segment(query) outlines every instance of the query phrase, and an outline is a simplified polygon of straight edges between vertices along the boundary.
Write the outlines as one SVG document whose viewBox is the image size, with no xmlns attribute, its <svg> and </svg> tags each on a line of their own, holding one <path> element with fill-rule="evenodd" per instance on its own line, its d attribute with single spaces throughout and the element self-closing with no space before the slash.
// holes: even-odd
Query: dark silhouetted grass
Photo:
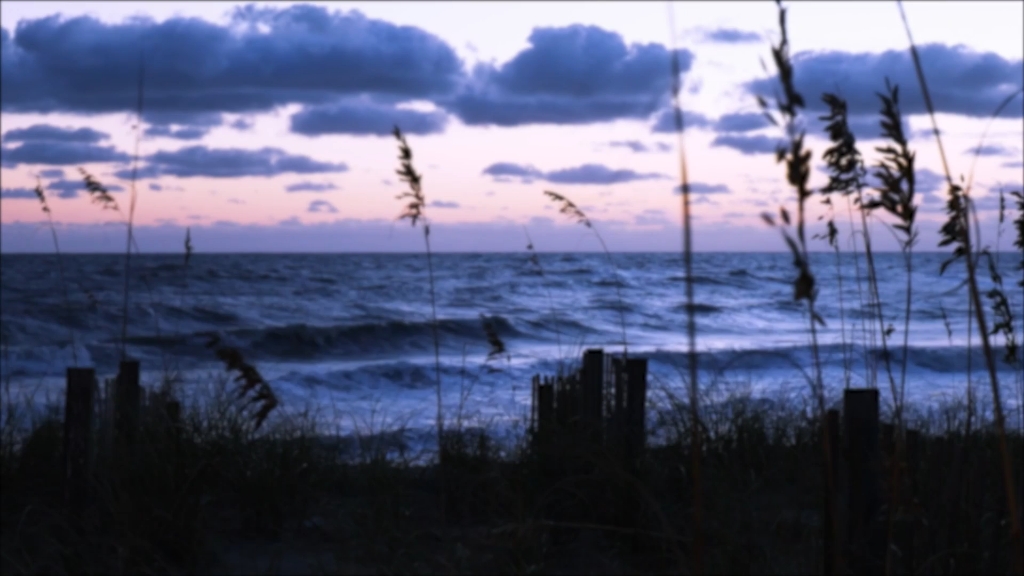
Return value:
<svg viewBox="0 0 1024 576">
<path fill-rule="evenodd" d="M 417 464 L 411 449 L 387 449 L 401 444 L 401 430 L 378 430 L 356 438 L 322 429 L 315 411 L 275 414 L 256 432 L 227 379 L 220 379 L 184 406 L 179 424 L 170 425 L 154 394 L 144 406 L 139 457 L 125 477 L 114 479 L 97 469 L 86 525 L 76 528 L 62 509 L 59 411 L 46 412 L 29 429 L 1 434 L 0 557 L 3 573 L 397 573 L 660 573 L 679 570 L 679 558 L 692 558 L 694 533 L 689 514 L 693 495 L 688 478 L 693 421 L 686 403 L 661 404 L 655 407 L 654 430 L 665 442 L 649 447 L 634 477 L 604 461 L 593 474 L 569 478 L 557 486 L 545 486 L 536 475 L 527 435 L 507 445 L 479 426 L 445 430 L 446 509 L 437 501 L 438 466 Z M 698 428 L 702 438 L 704 566 L 707 573 L 811 574 L 820 572 L 822 475 L 813 472 L 821 464 L 820 425 L 800 407 L 739 396 L 723 402 L 704 402 Z M 952 404 L 920 414 L 908 410 L 908 423 L 923 432 L 916 465 L 907 479 L 914 488 L 915 558 L 922 574 L 1005 573 L 1011 562 L 1005 512 L 998 495 L 999 479 L 986 472 L 1000 460 L 999 439 L 987 414 L 970 434 L 965 434 L 965 405 Z M 557 523 L 543 517 L 546 503 L 594 492 L 607 482 L 636 495 L 638 521 L 634 528 L 601 522 Z M 1007 447 L 1018 461 L 1024 454 L 1022 437 L 1011 434 Z M 962 538 L 948 547 L 944 537 L 956 517 Z M 607 505 L 603 499 L 587 504 L 596 511 Z"/>
</svg>

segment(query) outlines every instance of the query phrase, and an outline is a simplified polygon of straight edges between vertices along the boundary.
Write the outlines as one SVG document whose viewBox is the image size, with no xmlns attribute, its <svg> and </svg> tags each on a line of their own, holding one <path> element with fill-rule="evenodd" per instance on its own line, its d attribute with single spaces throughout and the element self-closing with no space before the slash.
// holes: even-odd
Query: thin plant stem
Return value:
<svg viewBox="0 0 1024 576">
<path fill-rule="evenodd" d="M 41 182 L 37 176 L 37 186 L 34 191 L 42 206 L 43 212 L 47 215 L 48 223 L 54 245 L 56 262 L 66 311 L 70 315 L 72 310 L 63 265 L 63 260 L 52 214 L 45 196 Z M 69 331 L 73 364 L 78 367 L 77 352 L 77 347 L 74 327 L 69 325 Z"/>
<path fill-rule="evenodd" d="M 865 306 L 864 295 L 862 287 L 863 282 L 860 264 L 860 256 L 856 240 L 855 225 L 853 217 L 853 203 L 849 196 L 847 196 L 848 217 L 851 231 L 850 237 L 854 258 L 855 284 L 857 289 L 858 305 L 862 311 Z M 869 331 L 866 323 L 861 318 L 860 325 L 865 348 L 869 343 L 869 339 L 873 342 L 873 332 Z M 865 369 L 870 370 L 867 354 L 865 354 Z M 870 374 L 866 372 L 865 379 L 865 383 L 870 383 L 871 379 Z M 855 345 L 852 341 L 851 347 Z"/>
<path fill-rule="evenodd" d="M 436 395 L 436 416 L 438 451 L 438 471 L 440 491 L 440 505 L 441 525 L 445 526 L 446 492 L 444 474 L 444 467 L 441 461 L 441 451 L 444 435 L 444 423 L 440 361 L 439 331 L 437 317 L 435 284 L 430 241 L 430 226 L 423 213 L 426 203 L 422 188 L 422 175 L 417 172 L 412 163 L 412 152 L 397 124 L 393 130 L 394 137 L 398 140 L 400 154 L 399 158 L 401 167 L 395 172 L 400 176 L 401 180 L 409 185 L 409 190 L 396 197 L 409 200 L 398 220 L 409 219 L 413 227 L 423 218 L 423 230 L 428 268 L 428 278 L 431 308 L 433 342 L 435 361 Z"/>
<path fill-rule="evenodd" d="M 544 286 L 551 310 L 555 319 L 555 325 L 556 343 L 560 365 L 559 366 L 559 376 L 563 375 L 561 366 L 562 358 L 561 331 L 557 324 L 558 319 L 557 314 L 558 310 L 554 303 L 550 288 L 545 282 Z M 530 235 L 524 224 L 523 229 L 528 242 L 527 249 L 530 253 L 530 261 L 537 269 L 542 279 L 546 281 L 547 277 L 543 268 L 540 263 L 539 257 L 536 252 L 534 244 Z"/>
<path fill-rule="evenodd" d="M 592 231 L 599 242 L 610 266 L 616 275 L 615 289 L 619 304 L 618 308 L 623 340 L 623 356 L 628 358 L 628 343 L 626 335 L 625 306 L 621 291 L 621 277 L 610 252 L 603 238 L 593 223 L 580 208 L 567 197 L 557 192 L 547 190 L 543 193 L 552 200 L 560 205 L 559 212 L 574 220 Z"/>
<path fill-rule="evenodd" d="M 685 124 L 679 96 L 680 88 L 679 78 L 681 73 L 677 51 L 675 47 L 675 30 L 673 6 L 668 2 L 668 20 L 670 29 L 672 88 L 672 99 L 674 115 L 674 124 L 678 142 L 681 181 L 682 241 L 687 309 L 687 354 L 689 373 L 689 398 L 691 423 L 690 446 L 693 471 L 693 493 L 694 553 L 692 570 L 694 574 L 704 574 L 704 543 L 702 507 L 701 462 L 701 443 L 699 421 L 698 366 L 697 368 L 695 307 L 694 296 L 692 228 L 690 188 L 685 150 Z"/>
<path fill-rule="evenodd" d="M 786 24 L 786 11 L 780 0 L 777 1 L 781 37 L 777 46 L 771 46 L 783 95 L 776 99 L 776 106 L 785 123 L 784 128 L 789 141 L 789 147 L 780 145 L 776 155 L 778 162 L 785 162 L 787 181 L 796 191 L 798 207 L 796 241 L 784 227 L 781 232 L 793 256 L 793 262 L 798 271 L 798 276 L 794 283 L 794 297 L 795 301 L 806 300 L 808 313 L 814 368 L 811 386 L 817 410 L 818 421 L 824 426 L 826 419 L 825 395 L 817 330 L 817 323 L 825 324 L 815 308 L 816 294 L 815 279 L 811 271 L 805 231 L 805 206 L 812 193 L 807 186 L 809 177 L 811 152 L 804 149 L 804 133 L 797 125 L 798 110 L 805 107 L 804 99 L 795 86 L 793 65 L 789 53 L 789 45 Z M 826 480 L 827 504 L 832 521 L 832 534 L 838 534 L 838 509 L 835 494 L 836 481 L 832 468 L 833 456 L 828 434 L 821 433 L 821 440 L 824 459 L 824 476 Z M 840 550 L 836 546 L 833 550 L 833 557 L 825 559 L 827 573 L 840 573 L 842 563 Z M 775 125 L 780 125 L 770 111 L 763 97 L 758 96 L 758 102 L 768 119 Z M 779 211 L 783 222 L 788 227 L 791 218 L 784 208 Z M 763 218 L 770 225 L 774 226 L 774 219 L 766 213 Z"/>
<path fill-rule="evenodd" d="M 135 147 L 134 151 L 130 184 L 131 192 L 127 225 L 127 232 L 125 262 L 123 302 L 121 342 L 121 360 L 127 359 L 127 336 L 129 316 L 130 272 L 131 250 L 134 239 L 133 234 L 133 226 L 134 216 L 137 200 L 137 180 L 139 153 L 142 131 L 142 119 L 144 95 L 144 84 L 145 60 L 143 55 L 140 62 L 137 97 L 137 114 Z"/>
</svg>

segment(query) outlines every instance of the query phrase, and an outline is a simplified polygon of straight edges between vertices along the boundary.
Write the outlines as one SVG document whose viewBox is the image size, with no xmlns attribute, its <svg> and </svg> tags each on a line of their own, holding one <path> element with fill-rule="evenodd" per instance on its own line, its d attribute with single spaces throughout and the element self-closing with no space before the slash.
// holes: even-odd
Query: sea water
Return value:
<svg viewBox="0 0 1024 576">
<path fill-rule="evenodd" d="M 128 356 L 142 361 L 143 385 L 155 386 L 166 372 L 179 373 L 184 396 L 225 372 L 206 343 L 212 333 L 239 350 L 259 370 L 280 398 L 282 412 L 313 407 L 336 431 L 373 431 L 401 427 L 424 432 L 435 424 L 437 383 L 430 284 L 425 254 L 193 254 L 187 266 L 182 255 L 141 255 L 132 257 L 126 345 Z M 651 397 L 684 396 L 687 361 L 685 275 L 679 253 L 539 253 L 532 263 L 527 252 L 498 254 L 434 254 L 433 265 L 442 397 L 446 417 L 500 426 L 523 420 L 529 413 L 531 376 L 571 368 L 587 347 L 619 353 L 626 347 L 630 356 L 648 357 Z M 703 253 L 694 255 L 693 266 L 699 381 L 708 398 L 744 394 L 799 402 L 807 399 L 814 366 L 806 301 L 794 301 L 792 256 L 785 253 Z M 53 254 L 0 256 L 1 379 L 13 397 L 60 398 L 67 365 L 95 366 L 100 377 L 112 377 L 122 354 L 124 255 L 63 255 L 67 303 Z M 962 261 L 938 274 L 946 253 L 920 253 L 913 255 L 913 290 L 906 374 L 907 403 L 926 406 L 965 394 L 969 362 L 978 392 L 984 396 L 989 388 L 976 325 L 971 327 Z M 816 310 L 825 323 L 816 330 L 824 381 L 831 399 L 845 386 L 879 386 L 884 404 L 891 396 L 877 320 L 869 304 L 864 257 L 818 253 L 811 257 L 817 288 Z M 902 382 L 906 271 L 902 253 L 876 254 L 883 327 L 892 328 L 889 344 L 894 380 Z M 1019 342 L 1023 331 L 1019 255 L 1002 253 L 999 260 Z M 1004 400 L 1011 410 L 1020 405 L 1020 370 L 998 361 Z M 480 315 L 489 318 L 507 351 L 492 357 Z M 982 268 L 982 291 L 992 285 Z M 1002 340 L 995 336 L 998 357 L 1003 355 Z"/>
</svg>

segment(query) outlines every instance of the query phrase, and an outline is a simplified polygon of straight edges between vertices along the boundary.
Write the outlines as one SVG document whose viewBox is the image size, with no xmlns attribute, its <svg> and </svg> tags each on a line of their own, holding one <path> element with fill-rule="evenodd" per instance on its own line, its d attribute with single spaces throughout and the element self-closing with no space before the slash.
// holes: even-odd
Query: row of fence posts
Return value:
<svg viewBox="0 0 1024 576">
<path fill-rule="evenodd" d="M 594 472 L 596 461 L 609 458 L 624 471 L 634 475 L 645 446 L 645 425 L 647 360 L 642 358 L 615 358 L 598 349 L 589 349 L 584 354 L 580 372 L 557 378 L 534 376 L 531 421 L 534 449 L 540 460 L 541 473 L 547 481 L 557 481 L 567 475 Z M 881 443 L 889 453 L 897 431 L 891 424 L 880 424 L 878 389 L 848 389 L 844 391 L 842 411 L 828 410 L 823 431 L 830 447 L 833 483 L 825 482 L 824 551 L 826 574 L 837 569 L 830 562 L 837 550 L 856 572 L 870 572 L 882 567 L 885 526 L 880 514 L 887 498 Z M 80 515 L 88 502 L 93 453 L 110 453 L 115 469 L 131 461 L 139 431 L 142 390 L 139 384 L 140 366 L 137 360 L 122 361 L 111 390 L 106 391 L 107 406 L 97 410 L 97 383 L 94 368 L 67 368 L 63 446 L 66 503 L 72 515 Z M 904 501 L 914 496 L 919 433 L 907 429 L 904 439 L 910 494 L 903 495 Z M 915 560 L 913 550 L 914 526 L 899 526 L 895 533 L 904 571 L 913 572 Z M 630 491 L 620 492 L 618 523 L 634 521 L 637 508 L 631 504 Z M 93 445 L 94 416 L 97 412 L 113 422 L 99 422 L 104 446 Z M 170 421 L 179 422 L 181 405 L 172 399 L 163 406 Z M 832 521 L 833 501 L 840 517 Z M 890 456 L 889 466 L 901 465 Z"/>
<path fill-rule="evenodd" d="M 555 377 L 534 376 L 531 419 L 532 443 L 542 486 L 555 486 L 566 478 L 591 478 L 591 482 L 570 488 L 549 500 L 545 512 L 550 520 L 569 522 L 610 522 L 625 528 L 635 527 L 639 508 L 634 501 L 636 494 L 625 481 L 606 483 L 596 479 L 595 473 L 601 468 L 613 467 L 635 478 L 646 438 L 645 417 L 647 381 L 647 360 L 640 358 L 620 358 L 607 355 L 599 348 L 584 351 L 581 369 L 576 373 Z"/>
<path fill-rule="evenodd" d="M 109 460 L 110 472 L 117 474 L 131 465 L 137 446 L 144 392 L 140 385 L 140 362 L 126 359 L 120 363 L 117 377 L 108 383 L 103 395 L 98 395 L 98 385 L 94 368 L 68 368 L 66 375 L 65 408 L 63 435 L 64 493 L 66 506 L 73 517 L 80 517 L 85 509 L 90 497 L 90 477 L 96 466 L 97 455 Z M 177 400 L 169 399 L 162 406 L 169 421 L 175 425 L 180 422 L 181 406 Z M 100 422 L 94 422 L 94 417 L 98 417 Z M 98 429 L 98 439 L 93 436 Z"/>
<path fill-rule="evenodd" d="M 639 459 L 645 447 L 645 424 L 647 360 L 642 358 L 612 358 L 599 349 L 589 349 L 583 354 L 581 371 L 563 377 L 534 377 L 531 422 L 534 449 L 540 460 L 540 470 L 546 484 L 593 471 L 594 467 L 579 464 L 594 461 L 600 455 L 610 455 L 623 472 L 635 475 Z M 826 574 L 840 569 L 831 563 L 837 552 L 850 569 L 862 574 L 883 569 L 887 525 L 884 515 L 892 488 L 886 480 L 892 478 L 892 466 L 903 466 L 896 458 L 894 443 L 899 432 L 893 425 L 880 423 L 878 389 L 846 389 L 843 396 L 842 411 L 834 409 L 827 411 L 824 428 L 831 456 L 831 481 L 824 477 L 823 552 Z M 906 468 L 901 476 L 902 501 L 908 503 L 916 496 L 916 476 L 920 436 L 916 430 L 905 430 L 904 440 Z M 913 574 L 915 567 L 913 520 L 895 518 L 892 546 L 897 547 L 902 570 Z M 621 493 L 619 506 L 634 513 L 619 516 L 619 523 L 634 523 L 636 509 L 628 491 Z M 606 390 L 610 374 L 612 387 Z M 832 518 L 833 509 L 840 517 Z M 606 370 L 610 359 L 612 371 Z"/>
</svg>

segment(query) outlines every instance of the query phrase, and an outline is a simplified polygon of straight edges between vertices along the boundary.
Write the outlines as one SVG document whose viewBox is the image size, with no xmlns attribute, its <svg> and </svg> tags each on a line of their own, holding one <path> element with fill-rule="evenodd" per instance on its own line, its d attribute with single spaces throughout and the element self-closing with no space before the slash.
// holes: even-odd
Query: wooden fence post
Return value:
<svg viewBox="0 0 1024 576">
<path fill-rule="evenodd" d="M 604 353 L 602 349 L 589 349 L 583 354 L 582 369 L 582 382 L 580 414 L 582 427 L 587 441 L 593 444 L 590 449 L 600 445 L 602 424 L 602 412 L 604 393 L 603 387 L 604 381 Z"/>
<path fill-rule="evenodd" d="M 647 367 L 647 359 L 641 358 L 628 358 L 626 362 L 627 388 L 626 394 L 627 445 L 627 455 L 631 472 L 635 470 L 637 461 L 644 449 L 646 432 L 645 413 Z"/>
<path fill-rule="evenodd" d="M 540 381 L 541 377 L 538 375 L 534 375 L 531 379 L 531 398 L 530 421 L 530 429 L 533 434 L 536 435 L 538 431 L 538 419 L 537 415 L 538 409 L 538 400 Z"/>
<path fill-rule="evenodd" d="M 825 474 L 831 473 L 831 479 L 827 475 L 824 479 L 825 498 L 823 552 L 824 566 L 824 574 L 829 575 L 838 574 L 840 570 L 839 553 L 843 548 L 840 528 L 841 524 L 839 511 L 840 493 L 839 489 L 840 453 L 840 415 L 838 410 L 832 409 L 827 411 L 823 433 L 826 435 L 823 441 L 827 442 L 831 461 L 829 468 L 823 468 Z"/>
<path fill-rule="evenodd" d="M 907 428 L 905 437 L 906 455 L 906 479 L 908 488 L 905 501 L 909 503 L 908 509 L 912 509 L 913 503 L 918 495 L 918 488 L 917 477 L 919 468 L 920 448 L 920 432 Z M 903 569 L 906 574 L 913 574 L 917 572 L 916 560 L 915 539 L 917 528 L 917 519 L 913 514 L 908 518 L 902 519 L 901 528 L 897 537 L 897 541 L 903 560 Z"/>
<path fill-rule="evenodd" d="M 854 573 L 879 573 L 883 568 L 880 546 L 884 546 L 884 530 L 880 530 L 879 512 L 882 501 L 879 411 L 878 389 L 845 389 L 843 400 L 843 415 L 844 441 L 849 473 L 847 519 L 848 523 L 847 542 L 851 549 L 847 557 Z"/>
<path fill-rule="evenodd" d="M 140 402 L 141 397 L 139 383 L 140 365 L 138 361 L 132 360 L 125 360 L 120 363 L 119 372 L 116 380 L 114 402 L 114 435 L 115 457 L 118 467 L 130 466 L 134 453 L 139 424 Z"/>
<path fill-rule="evenodd" d="M 537 397 L 537 427 L 538 435 L 542 442 L 546 442 L 551 433 L 551 429 L 554 422 L 555 401 L 554 388 L 554 384 L 549 381 L 539 381 Z"/>
<path fill-rule="evenodd" d="M 66 375 L 66 388 L 63 446 L 65 500 L 69 511 L 74 518 L 80 518 L 89 497 L 89 470 L 91 450 L 92 421 L 95 380 L 95 371 L 91 368 L 68 368 Z"/>
</svg>

